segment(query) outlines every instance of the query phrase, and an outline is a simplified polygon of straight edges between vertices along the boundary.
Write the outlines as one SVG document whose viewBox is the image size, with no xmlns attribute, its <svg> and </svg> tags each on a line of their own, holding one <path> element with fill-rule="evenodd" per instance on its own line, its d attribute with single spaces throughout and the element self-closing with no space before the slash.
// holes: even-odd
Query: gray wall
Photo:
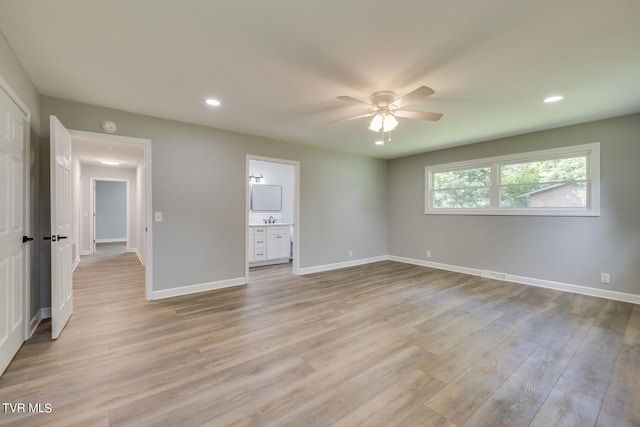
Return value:
<svg viewBox="0 0 640 427">
<path fill-rule="evenodd" d="M 154 291 L 242 277 L 245 271 L 245 214 L 246 154 L 300 161 L 301 174 L 300 268 L 309 267 L 385 255 L 387 251 L 386 228 L 386 161 L 336 152 L 318 148 L 177 122 L 46 97 L 41 97 L 42 118 L 55 114 L 67 128 L 101 133 L 100 123 L 107 118 L 118 123 L 118 135 L 152 139 L 152 210 L 164 212 L 164 222 L 153 224 L 153 263 Z M 353 250 L 353 258 L 348 257 L 349 250 Z"/>
<path fill-rule="evenodd" d="M 29 214 L 29 235 L 35 239 L 29 245 L 30 281 L 31 286 L 30 291 L 30 313 L 35 313 L 41 308 L 40 295 L 40 267 L 39 262 L 41 246 L 44 242 L 36 235 L 36 231 L 40 229 L 39 224 L 40 219 L 38 215 L 39 208 L 40 182 L 39 172 L 40 170 L 40 139 L 32 128 L 30 137 L 29 158 L 27 163 L 29 168 L 29 199 L 28 203 L 31 208 Z"/>
<path fill-rule="evenodd" d="M 127 237 L 127 183 L 114 181 L 96 181 L 95 195 L 96 233 L 96 241 L 105 240 L 115 240 L 126 241 Z"/>
<path fill-rule="evenodd" d="M 31 206 L 38 218 L 38 230 L 35 234 L 36 240 L 38 240 L 39 266 L 37 287 L 32 281 L 31 288 L 31 292 L 37 292 L 40 300 L 40 308 L 51 307 L 51 241 L 43 241 L 42 237 L 51 235 L 50 198 L 50 146 L 48 137 L 40 137 L 38 146 L 39 170 L 33 175 L 38 176 L 38 186 L 39 190 L 36 204 Z M 30 314 L 35 316 L 35 311 Z"/>
<path fill-rule="evenodd" d="M 636 188 L 640 181 L 640 114 L 627 116 L 529 134 L 391 160 L 388 163 L 388 220 L 389 254 L 426 261 L 426 249 L 433 253 L 429 261 L 477 269 L 496 271 L 521 276 L 636 294 L 640 294 L 640 226 L 638 221 L 640 209 L 640 191 Z M 466 215 L 424 215 L 425 188 L 424 166 L 542 149 L 581 144 L 592 142 L 601 142 L 601 217 L 476 216 Z M 611 273 L 611 285 L 603 285 L 599 283 L 601 272 Z"/>
</svg>

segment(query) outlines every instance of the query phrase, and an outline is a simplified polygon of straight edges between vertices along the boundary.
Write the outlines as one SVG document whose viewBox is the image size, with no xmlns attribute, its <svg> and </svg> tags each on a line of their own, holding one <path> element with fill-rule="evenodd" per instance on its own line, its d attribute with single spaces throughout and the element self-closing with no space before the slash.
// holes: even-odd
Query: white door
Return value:
<svg viewBox="0 0 640 427">
<path fill-rule="evenodd" d="M 0 86 L 0 374 L 2 374 L 25 340 L 24 315 L 24 289 L 26 285 L 24 275 L 26 259 L 23 242 L 24 220 L 23 209 L 25 200 L 23 163 L 27 128 L 27 118 L 4 90 Z"/>
<path fill-rule="evenodd" d="M 55 116 L 50 116 L 50 125 L 51 148 L 50 155 L 51 217 L 51 293 L 52 315 L 52 339 L 57 339 L 71 316 L 73 311 L 72 266 L 72 226 L 71 211 L 72 207 L 71 196 L 71 135 Z"/>
</svg>

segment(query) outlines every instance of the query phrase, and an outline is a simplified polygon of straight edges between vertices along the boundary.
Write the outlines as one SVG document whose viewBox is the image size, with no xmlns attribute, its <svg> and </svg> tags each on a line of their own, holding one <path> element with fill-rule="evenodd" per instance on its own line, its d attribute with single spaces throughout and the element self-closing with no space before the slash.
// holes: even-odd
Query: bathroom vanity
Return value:
<svg viewBox="0 0 640 427">
<path fill-rule="evenodd" d="M 291 243 L 290 234 L 291 224 L 276 223 L 278 224 L 268 224 L 250 225 L 248 234 L 249 256 L 249 267 L 284 263 L 288 263 L 290 258 L 291 250 Z"/>
</svg>

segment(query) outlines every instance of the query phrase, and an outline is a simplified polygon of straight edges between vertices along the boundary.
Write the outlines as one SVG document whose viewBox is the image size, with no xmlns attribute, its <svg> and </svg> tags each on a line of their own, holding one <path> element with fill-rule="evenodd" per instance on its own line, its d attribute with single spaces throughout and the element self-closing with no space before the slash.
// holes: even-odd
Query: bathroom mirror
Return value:
<svg viewBox="0 0 640 427">
<path fill-rule="evenodd" d="M 265 185 L 253 184 L 251 191 L 251 210 L 254 211 L 278 212 L 282 210 L 282 187 L 278 185 Z"/>
</svg>

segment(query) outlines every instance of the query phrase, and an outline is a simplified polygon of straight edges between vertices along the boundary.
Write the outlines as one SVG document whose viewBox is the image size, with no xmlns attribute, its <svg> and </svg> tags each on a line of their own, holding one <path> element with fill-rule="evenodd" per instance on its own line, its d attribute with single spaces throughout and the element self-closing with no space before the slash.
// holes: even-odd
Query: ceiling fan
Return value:
<svg viewBox="0 0 640 427">
<path fill-rule="evenodd" d="M 365 105 L 369 108 L 370 112 L 349 118 L 337 120 L 342 121 L 358 119 L 368 117 L 372 117 L 369 128 L 370 130 L 381 133 L 392 131 L 398 124 L 397 117 L 435 121 L 440 119 L 444 114 L 439 113 L 425 112 L 406 110 L 403 107 L 414 103 L 435 93 L 433 89 L 425 86 L 421 86 L 398 99 L 396 92 L 390 91 L 381 91 L 375 92 L 369 97 L 370 102 L 363 101 L 359 99 L 349 96 L 338 96 L 337 98 L 343 101 L 360 105 Z"/>
</svg>

